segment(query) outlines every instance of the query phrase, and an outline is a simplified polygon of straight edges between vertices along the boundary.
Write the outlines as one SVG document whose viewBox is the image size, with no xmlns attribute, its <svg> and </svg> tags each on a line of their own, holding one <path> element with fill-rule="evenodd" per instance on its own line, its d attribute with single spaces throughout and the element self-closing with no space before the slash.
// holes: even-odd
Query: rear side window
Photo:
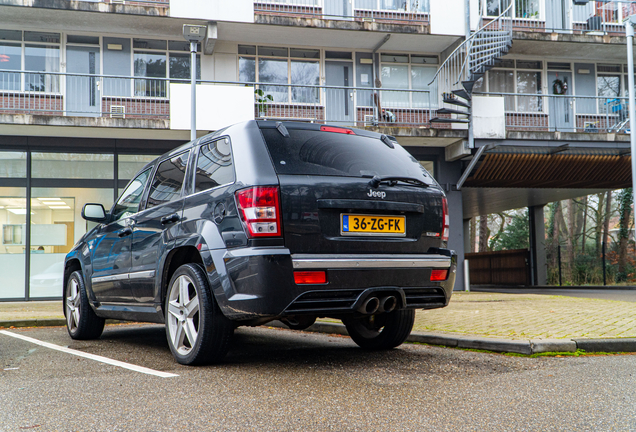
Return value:
<svg viewBox="0 0 636 432">
<path fill-rule="evenodd" d="M 153 207 L 164 203 L 176 200 L 180 197 L 185 175 L 190 152 L 188 151 L 164 161 L 158 167 L 152 182 L 147 204 L 147 208 Z"/>
<path fill-rule="evenodd" d="M 300 130 L 289 128 L 289 137 L 284 137 L 277 129 L 261 129 L 265 142 L 278 174 L 305 175 L 325 175 L 355 177 L 390 176 L 405 176 L 424 181 L 430 178 L 424 169 L 408 152 L 398 145 L 391 148 L 377 138 L 315 130 Z"/>
<path fill-rule="evenodd" d="M 234 170 L 232 164 L 232 158 L 229 138 L 223 138 L 201 146 L 199 151 L 195 175 L 195 193 L 226 184 L 234 182 L 235 178 Z"/>
</svg>

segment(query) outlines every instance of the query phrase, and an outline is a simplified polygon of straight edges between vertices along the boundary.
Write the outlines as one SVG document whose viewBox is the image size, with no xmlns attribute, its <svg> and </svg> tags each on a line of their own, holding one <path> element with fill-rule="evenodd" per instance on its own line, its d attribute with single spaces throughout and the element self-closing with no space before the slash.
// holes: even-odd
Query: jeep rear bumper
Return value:
<svg viewBox="0 0 636 432">
<path fill-rule="evenodd" d="M 424 309 L 445 307 L 449 302 L 455 281 L 457 258 L 453 250 L 439 249 L 430 254 L 388 255 L 326 255 L 290 254 L 286 248 L 245 248 L 228 251 L 206 251 L 214 261 L 212 266 L 206 265 L 212 289 L 222 311 L 230 319 L 240 321 L 298 315 L 335 316 L 352 314 L 367 297 L 393 295 L 398 299 L 398 309 Z M 306 271 L 323 270 L 327 273 L 327 284 L 295 284 L 293 272 L 299 270 Z M 448 276 L 445 281 L 435 282 L 430 280 L 432 269 L 449 269 Z"/>
</svg>

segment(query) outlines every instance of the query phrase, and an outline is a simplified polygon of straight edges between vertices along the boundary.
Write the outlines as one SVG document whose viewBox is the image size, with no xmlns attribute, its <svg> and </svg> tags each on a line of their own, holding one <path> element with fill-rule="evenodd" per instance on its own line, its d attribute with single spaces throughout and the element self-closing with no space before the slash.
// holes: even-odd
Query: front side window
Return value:
<svg viewBox="0 0 636 432">
<path fill-rule="evenodd" d="M 139 210 L 139 205 L 152 168 L 149 168 L 137 176 L 128 186 L 121 195 L 113 209 L 112 216 L 113 221 L 128 217 L 133 214 L 137 213 Z"/>
<path fill-rule="evenodd" d="M 190 152 L 188 151 L 164 161 L 158 166 L 155 176 L 152 182 L 147 204 L 147 208 L 153 207 L 158 205 L 176 200 L 181 196 L 181 192 L 185 177 L 186 170 Z"/>
<path fill-rule="evenodd" d="M 202 146 L 199 152 L 195 176 L 195 193 L 219 186 L 224 184 L 228 184 L 234 182 L 234 170 L 232 164 L 231 150 L 229 138 L 223 138 Z"/>
</svg>

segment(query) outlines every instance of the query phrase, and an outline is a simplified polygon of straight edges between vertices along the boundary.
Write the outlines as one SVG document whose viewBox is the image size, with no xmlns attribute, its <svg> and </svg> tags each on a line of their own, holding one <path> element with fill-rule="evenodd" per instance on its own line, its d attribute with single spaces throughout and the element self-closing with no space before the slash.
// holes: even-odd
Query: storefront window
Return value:
<svg viewBox="0 0 636 432">
<path fill-rule="evenodd" d="M 44 153 L 34 152 L 32 155 L 32 168 L 33 178 L 57 178 L 80 179 L 114 179 L 114 154 L 108 154 L 59 153 Z"/>
<path fill-rule="evenodd" d="M 120 154 L 118 157 L 118 176 L 119 180 L 125 180 L 127 181 L 133 178 L 145 165 L 158 157 L 155 155 L 130 155 Z"/>
<path fill-rule="evenodd" d="M 0 152 L 0 178 L 26 178 L 26 152 Z"/>
<path fill-rule="evenodd" d="M 0 298 L 7 299 L 25 298 L 25 265 L 26 229 L 26 188 L 0 187 L 0 235 L 1 239 L 0 248 L 0 272 L 2 279 L 0 286 Z"/>
<path fill-rule="evenodd" d="M 91 227 L 81 216 L 81 210 L 86 203 L 102 203 L 108 210 L 113 204 L 113 194 L 112 189 L 64 188 L 33 188 L 31 203 L 31 236 L 30 281 L 29 294 L 31 298 L 37 298 L 58 297 L 62 296 L 63 272 L 63 265 L 66 254 L 71 250 L 73 246 Z"/>
</svg>

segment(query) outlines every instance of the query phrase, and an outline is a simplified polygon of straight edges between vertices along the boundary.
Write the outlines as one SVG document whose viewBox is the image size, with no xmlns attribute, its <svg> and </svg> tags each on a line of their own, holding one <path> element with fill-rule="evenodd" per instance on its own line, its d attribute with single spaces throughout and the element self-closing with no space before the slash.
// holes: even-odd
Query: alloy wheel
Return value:
<svg viewBox="0 0 636 432">
<path fill-rule="evenodd" d="M 72 277 L 69 283 L 69 294 L 66 298 L 66 317 L 69 331 L 75 331 L 79 325 L 80 319 L 80 303 L 81 303 L 79 286 L 77 281 Z"/>
<path fill-rule="evenodd" d="M 199 327 L 199 298 L 193 282 L 187 275 L 180 275 L 171 286 L 168 304 L 168 326 L 170 339 L 173 346 L 180 355 L 187 355 L 195 345 L 198 337 Z"/>
</svg>

